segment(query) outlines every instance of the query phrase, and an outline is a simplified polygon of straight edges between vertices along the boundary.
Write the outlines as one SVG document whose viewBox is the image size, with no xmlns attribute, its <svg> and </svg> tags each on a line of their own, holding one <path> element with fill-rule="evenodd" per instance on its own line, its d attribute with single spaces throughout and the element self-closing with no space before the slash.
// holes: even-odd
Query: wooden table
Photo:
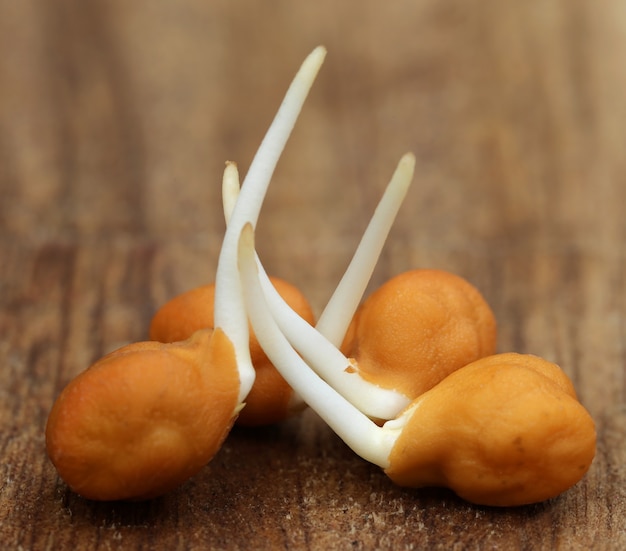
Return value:
<svg viewBox="0 0 626 551">
<path fill-rule="evenodd" d="M 200 2 L 29 0 L 0 3 L 0 540 L 2 549 L 199 549 L 626 549 L 626 216 L 626 62 L 626 10 L 623 2 L 500 2 L 426 1 Z M 319 313 L 336 284 L 398 159 L 407 150 L 417 155 L 416 177 L 372 280 L 372 289 L 401 270 L 433 266 L 461 274 L 481 289 L 499 320 L 499 350 L 535 353 L 563 365 L 597 424 L 599 451 L 584 481 L 552 501 L 522 508 L 496 509 L 470 505 L 444 490 L 406 490 L 394 486 L 379 469 L 359 459 L 310 411 L 274 427 L 235 430 L 207 468 L 172 494 L 144 503 L 93 503 L 69 493 L 45 455 L 43 433 L 48 411 L 64 384 L 101 355 L 129 341 L 144 340 L 153 311 L 175 294 L 212 280 L 224 227 L 220 202 L 221 173 L 226 159 L 235 160 L 244 174 L 294 72 L 309 51 L 322 42 L 330 52 L 275 175 L 259 224 L 258 248 L 268 270 L 299 285 Z"/>
</svg>

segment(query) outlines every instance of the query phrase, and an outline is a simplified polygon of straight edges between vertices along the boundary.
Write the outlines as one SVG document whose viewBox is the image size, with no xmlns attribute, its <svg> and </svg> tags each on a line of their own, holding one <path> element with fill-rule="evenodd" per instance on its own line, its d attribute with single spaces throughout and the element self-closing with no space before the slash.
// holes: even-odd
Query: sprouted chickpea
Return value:
<svg viewBox="0 0 626 551">
<path fill-rule="evenodd" d="M 405 272 L 389 280 L 368 297 L 354 317 L 341 348 L 346 355 L 353 359 L 360 376 L 383 387 L 398 389 L 413 399 L 430 389 L 452 372 L 480 358 L 494 354 L 496 350 L 496 320 L 491 308 L 477 289 L 462 277 L 445 271 L 432 269 L 419 269 Z"/>
<path fill-rule="evenodd" d="M 391 279 L 369 297 L 358 310 L 347 330 L 341 350 L 318 329 L 298 321 L 296 313 L 289 310 L 277 294 L 264 285 L 267 303 L 283 334 L 318 374 L 362 412 L 375 419 L 386 420 L 394 418 L 415 398 L 432 387 L 452 372 L 475 360 L 494 353 L 496 346 L 496 324 L 493 312 L 477 289 L 461 277 L 441 270 L 411 270 Z"/>
<path fill-rule="evenodd" d="M 248 315 L 260 343 L 270 359 L 286 380 L 344 441 L 356 454 L 382 468 L 396 484 L 409 487 L 442 486 L 449 488 L 468 501 L 482 505 L 513 506 L 538 502 L 554 497 L 578 482 L 588 470 L 595 453 L 595 430 L 593 421 L 576 397 L 570 382 L 558 366 L 535 356 L 512 354 L 495 355 L 480 359 L 455 371 L 418 397 L 395 418 L 379 426 L 317 375 L 289 343 L 270 313 L 262 289 L 254 256 L 254 233 L 251 225 L 246 225 L 242 232 L 239 248 L 239 265 Z M 313 357 L 308 363 L 324 362 L 324 358 Z"/>
<path fill-rule="evenodd" d="M 104 357 L 74 379 L 66 386 L 53 406 L 46 426 L 46 445 L 48 454 L 62 479 L 75 491 L 85 497 L 98 500 L 145 499 L 167 492 L 198 472 L 216 453 L 242 407 L 254 383 L 255 373 L 250 357 L 248 326 L 237 268 L 237 247 L 241 228 L 246 224 L 254 224 L 275 166 L 325 55 L 325 49 L 319 46 L 307 57 L 294 79 L 252 163 L 229 222 L 219 257 L 215 284 L 214 329 L 197 331 L 186 341 L 167 344 L 148 342 L 130 344 Z"/>
</svg>

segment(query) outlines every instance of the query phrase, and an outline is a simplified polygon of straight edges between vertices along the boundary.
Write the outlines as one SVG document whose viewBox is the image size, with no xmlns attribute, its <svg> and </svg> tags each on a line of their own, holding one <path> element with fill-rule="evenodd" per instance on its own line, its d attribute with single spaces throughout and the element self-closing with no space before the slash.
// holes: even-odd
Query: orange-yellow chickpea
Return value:
<svg viewBox="0 0 626 551">
<path fill-rule="evenodd" d="M 206 330 L 195 333 L 188 341 L 171 344 L 145 342 L 128 345 L 105 356 L 75 378 L 65 387 L 52 407 L 46 427 L 46 446 L 48 454 L 59 474 L 72 490 L 86 498 L 100 500 L 146 499 L 166 493 L 197 473 L 217 452 L 234 421 L 240 407 L 238 402 L 239 376 L 232 345 L 221 330 L 213 332 Z"/>
<path fill-rule="evenodd" d="M 370 295 L 357 311 L 342 345 L 342 352 L 355 360 L 355 366 L 362 378 L 384 387 L 398 390 L 412 399 L 431 388 L 452 372 L 475 360 L 496 353 L 496 322 L 493 312 L 478 290 L 466 280 L 456 275 L 442 270 L 421 269 L 406 272 L 392 278 Z"/>
</svg>

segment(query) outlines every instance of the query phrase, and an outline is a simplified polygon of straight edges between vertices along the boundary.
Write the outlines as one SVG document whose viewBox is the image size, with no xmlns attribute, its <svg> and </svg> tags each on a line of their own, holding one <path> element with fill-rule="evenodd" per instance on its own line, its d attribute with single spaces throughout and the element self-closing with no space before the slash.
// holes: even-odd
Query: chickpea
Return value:
<svg viewBox="0 0 626 551">
<path fill-rule="evenodd" d="M 419 487 L 436 485 L 449 487 L 466 500 L 483 505 L 510 506 L 532 503 L 554 497 L 579 481 L 589 468 L 595 453 L 595 429 L 591 417 L 577 400 L 571 384 L 558 366 L 534 356 L 510 354 L 495 355 L 480 359 L 455 371 L 413 401 L 400 415 L 379 426 L 317 375 L 293 348 L 270 314 L 260 283 L 254 257 L 254 232 L 249 224 L 243 228 L 239 246 L 239 263 L 248 313 L 259 342 L 277 369 L 301 396 L 358 455 L 382 468 L 394 482 L 402 486 Z"/>
<path fill-rule="evenodd" d="M 439 270 L 420 269 L 408 271 L 391 279 L 373 293 L 358 310 L 349 328 L 341 349 L 347 356 L 354 358 L 358 371 L 363 378 L 385 388 L 395 388 L 413 399 L 431 388 L 452 372 L 475 360 L 496 353 L 496 322 L 493 312 L 478 290 L 464 279 L 454 274 Z"/>
<path fill-rule="evenodd" d="M 49 456 L 61 477 L 71 489 L 86 498 L 98 500 L 145 499 L 157 496 L 171 490 L 198 472 L 217 453 L 241 406 L 238 400 L 239 376 L 233 346 L 221 330 L 209 331 L 198 331 L 188 341 L 171 344 L 145 342 L 131 344 L 105 356 L 70 382 L 57 399 L 49 415 L 46 430 L 46 445 Z"/>
<path fill-rule="evenodd" d="M 577 399 L 570 381 L 558 366 L 536 356 L 508 353 L 483 358 L 454 372 L 416 400 L 411 407 L 412 413 L 391 451 L 386 474 L 399 485 L 416 487 L 429 486 L 446 486 L 468 501 L 481 504 L 499 506 L 524 505 L 555 497 L 579 481 L 589 468 L 595 454 L 596 435 L 593 420 Z"/>
</svg>

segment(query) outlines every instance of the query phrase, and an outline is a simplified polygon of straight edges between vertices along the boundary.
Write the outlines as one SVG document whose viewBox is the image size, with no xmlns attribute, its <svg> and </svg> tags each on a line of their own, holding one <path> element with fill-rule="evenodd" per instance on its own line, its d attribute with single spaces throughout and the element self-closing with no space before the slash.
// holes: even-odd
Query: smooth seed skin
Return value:
<svg viewBox="0 0 626 551">
<path fill-rule="evenodd" d="M 415 401 L 416 409 L 389 456 L 390 466 L 385 472 L 399 485 L 412 487 L 441 486 L 450 488 L 467 501 L 490 506 L 518 506 L 542 501 L 556 496 L 578 482 L 588 470 L 595 455 L 596 439 L 594 423 L 587 411 L 563 385 L 564 373 L 556 365 L 536 357 L 514 354 L 503 354 L 477 361 L 457 371 Z"/>
<path fill-rule="evenodd" d="M 294 392 L 271 363 L 261 348 L 250 327 L 250 351 L 253 365 L 256 372 L 256 378 L 252 389 L 246 398 L 246 404 L 236 421 L 238 425 L 255 426 L 271 424 L 281 421 L 293 414 L 290 404 Z M 162 342 L 173 342 L 186 339 L 197 330 L 205 328 L 212 328 L 214 323 L 213 313 L 214 309 L 215 286 L 211 284 L 188 291 L 172 299 L 160 308 L 152 319 L 150 327 L 150 339 Z M 272 283 L 288 305 L 309 323 L 314 324 L 314 317 L 310 304 L 296 287 L 279 278 L 271 277 Z"/>
<path fill-rule="evenodd" d="M 239 377 L 232 345 L 222 331 L 201 331 L 187 342 L 170 345 L 148 342 L 126 346 L 106 356 L 71 381 L 59 396 L 50 413 L 46 429 L 46 445 L 48 454 L 59 474 L 72 490 L 86 498 L 96 500 L 135 500 L 152 498 L 170 491 L 198 472 L 216 453 L 234 422 L 238 406 Z"/>
<path fill-rule="evenodd" d="M 493 312 L 478 290 L 464 279 L 454 274 L 439 270 L 422 269 L 405 272 L 391 279 L 369 296 L 356 313 L 342 345 L 342 352 L 355 359 L 362 378 L 386 388 L 395 389 L 413 399 L 434 386 L 452 372 L 482 357 L 494 354 L 496 349 L 496 321 Z"/>
</svg>

